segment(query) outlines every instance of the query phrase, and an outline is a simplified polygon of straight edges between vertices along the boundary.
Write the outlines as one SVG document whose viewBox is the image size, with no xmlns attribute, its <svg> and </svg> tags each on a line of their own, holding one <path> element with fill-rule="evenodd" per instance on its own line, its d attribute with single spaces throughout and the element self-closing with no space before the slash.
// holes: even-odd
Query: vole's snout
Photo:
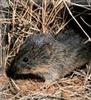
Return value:
<svg viewBox="0 0 91 100">
<path fill-rule="evenodd" d="M 6 63 L 6 69 L 5 70 L 7 77 L 12 78 L 14 78 L 16 73 L 16 69 L 17 71 L 16 67 L 13 67 L 13 62 L 11 62 L 11 64 Z"/>
</svg>

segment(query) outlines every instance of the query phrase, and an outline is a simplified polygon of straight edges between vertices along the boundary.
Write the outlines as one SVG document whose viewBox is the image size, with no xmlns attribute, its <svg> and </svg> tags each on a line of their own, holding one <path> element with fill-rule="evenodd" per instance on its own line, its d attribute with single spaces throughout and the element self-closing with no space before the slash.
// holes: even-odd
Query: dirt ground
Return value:
<svg viewBox="0 0 91 100">
<path fill-rule="evenodd" d="M 91 84 L 90 86 L 91 80 L 88 79 L 90 78 L 85 78 L 89 76 L 85 76 L 80 73 L 78 74 L 80 75 L 75 75 L 61 79 L 57 81 L 50 83 L 46 83 L 29 80 L 16 80 L 8 79 L 5 74 L 4 72 L 2 73 L 0 73 L 0 99 L 3 100 L 91 100 Z"/>
</svg>

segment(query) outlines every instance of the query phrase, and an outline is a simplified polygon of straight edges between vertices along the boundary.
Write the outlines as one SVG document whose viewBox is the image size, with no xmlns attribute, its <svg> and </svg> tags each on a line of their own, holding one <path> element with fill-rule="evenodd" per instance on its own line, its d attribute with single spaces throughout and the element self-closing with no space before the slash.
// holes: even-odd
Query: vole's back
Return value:
<svg viewBox="0 0 91 100">
<path fill-rule="evenodd" d="M 84 44 L 84 40 L 77 32 L 77 34 L 70 30 L 65 32 L 61 34 L 59 34 L 55 39 L 52 35 L 48 34 L 37 34 L 27 37 L 24 43 L 25 44 L 22 44 L 19 51 L 16 55 L 15 59 L 11 62 L 11 65 L 7 67 L 6 72 L 9 78 L 10 77 L 15 78 L 19 78 L 19 75 L 27 78 L 27 76 L 31 78 L 42 78 L 45 80 L 55 80 L 61 78 L 59 77 L 63 77 L 73 71 L 73 70 L 82 66 L 89 62 L 89 61 L 91 58 L 90 48 L 89 44 Z M 12 73 L 14 74 L 11 74 Z"/>
</svg>

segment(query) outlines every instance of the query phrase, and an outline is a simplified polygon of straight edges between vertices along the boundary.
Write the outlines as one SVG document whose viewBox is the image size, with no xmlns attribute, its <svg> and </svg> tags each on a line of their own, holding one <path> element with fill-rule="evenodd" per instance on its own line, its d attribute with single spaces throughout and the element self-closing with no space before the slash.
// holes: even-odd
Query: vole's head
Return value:
<svg viewBox="0 0 91 100">
<path fill-rule="evenodd" d="M 51 46 L 54 40 L 52 36 L 50 35 L 52 34 L 34 34 L 32 35 L 27 37 L 24 42 L 20 47 L 19 51 L 16 55 L 14 59 L 10 64 L 11 65 L 6 66 L 6 72 L 8 77 L 15 78 L 15 79 L 23 77 L 21 78 L 27 78 L 28 75 L 31 78 L 38 76 L 36 77 L 39 78 L 44 77 L 40 75 L 42 74 L 40 73 L 47 73 L 48 69 L 49 67 L 50 69 L 50 65 L 48 64 L 48 60 L 49 62 L 51 51 L 50 53 Z"/>
</svg>

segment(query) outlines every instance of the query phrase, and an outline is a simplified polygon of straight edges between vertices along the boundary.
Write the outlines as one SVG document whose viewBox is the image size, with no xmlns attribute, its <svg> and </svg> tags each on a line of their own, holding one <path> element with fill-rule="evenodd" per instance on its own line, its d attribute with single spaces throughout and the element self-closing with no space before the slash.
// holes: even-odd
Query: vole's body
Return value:
<svg viewBox="0 0 91 100">
<path fill-rule="evenodd" d="M 8 77 L 15 78 L 25 77 L 26 78 L 42 78 L 45 80 L 50 80 L 52 81 L 63 77 L 71 72 L 75 69 L 80 67 L 84 65 L 90 61 L 91 57 L 90 47 L 89 44 L 84 44 L 84 40 L 78 33 L 74 33 L 74 31 L 70 31 L 70 30 L 61 34 L 55 38 L 52 35 L 48 34 L 35 34 L 28 37 L 27 37 L 25 41 L 21 46 L 19 51 L 16 55 L 16 56 L 9 66 L 6 66 L 6 72 L 8 76 Z M 27 77 L 28 76 L 30 77 Z"/>
</svg>

